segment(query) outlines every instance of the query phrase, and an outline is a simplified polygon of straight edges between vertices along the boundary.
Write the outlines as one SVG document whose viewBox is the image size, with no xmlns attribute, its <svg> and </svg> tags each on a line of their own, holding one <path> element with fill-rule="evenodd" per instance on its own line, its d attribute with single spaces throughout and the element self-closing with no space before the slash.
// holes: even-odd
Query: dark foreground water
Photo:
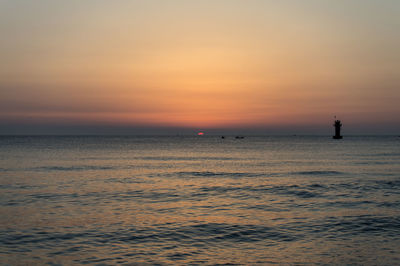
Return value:
<svg viewBox="0 0 400 266">
<path fill-rule="evenodd" d="M 205 136 L 201 137 L 0 137 L 0 264 L 19 265 L 45 264 L 56 265 L 86 264 L 103 265 L 125 264 L 140 265 L 163 265 L 268 264 L 305 265 L 310 264 L 397 265 L 400 260 L 400 138 L 396 136 L 388 137 L 347 137 L 342 140 L 333 140 L 329 137 L 249 137 L 240 140 Z"/>
</svg>

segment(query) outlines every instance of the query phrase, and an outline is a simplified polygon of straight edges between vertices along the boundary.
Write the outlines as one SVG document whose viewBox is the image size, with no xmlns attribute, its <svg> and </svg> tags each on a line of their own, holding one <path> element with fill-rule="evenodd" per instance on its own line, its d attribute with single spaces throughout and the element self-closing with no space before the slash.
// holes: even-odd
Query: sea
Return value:
<svg viewBox="0 0 400 266">
<path fill-rule="evenodd" d="M 0 265 L 9 265 L 260 265 L 400 265 L 400 136 L 346 136 L 341 140 L 335 140 L 330 136 L 245 136 L 242 140 L 231 136 L 203 136 L 0 136 Z"/>
</svg>

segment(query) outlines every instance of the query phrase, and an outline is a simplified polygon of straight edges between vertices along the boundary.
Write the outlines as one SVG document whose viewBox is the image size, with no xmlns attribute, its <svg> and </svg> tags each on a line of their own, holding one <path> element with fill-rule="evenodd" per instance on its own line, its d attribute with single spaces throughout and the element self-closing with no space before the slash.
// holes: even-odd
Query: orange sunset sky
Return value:
<svg viewBox="0 0 400 266">
<path fill-rule="evenodd" d="M 145 132 L 156 133 L 163 129 L 223 130 L 242 129 L 264 133 L 331 133 L 333 116 L 337 115 L 344 123 L 344 131 L 355 134 L 369 133 L 398 134 L 400 130 L 400 0 L 284 1 L 251 0 L 175 1 L 158 0 L 128 1 L 64 1 L 42 0 L 29 1 L 3 0 L 0 5 L 0 134 L 63 133 L 62 129 L 74 130 L 79 133 L 87 133 L 88 128 L 95 127 L 100 134 L 103 128 L 130 128 L 133 135 L 136 128 L 150 128 Z"/>
</svg>

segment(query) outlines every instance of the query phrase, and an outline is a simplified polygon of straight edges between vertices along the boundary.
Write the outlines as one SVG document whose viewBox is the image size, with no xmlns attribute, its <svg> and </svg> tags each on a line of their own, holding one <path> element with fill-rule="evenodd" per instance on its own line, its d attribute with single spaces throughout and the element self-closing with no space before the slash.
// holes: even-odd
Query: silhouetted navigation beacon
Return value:
<svg viewBox="0 0 400 266">
<path fill-rule="evenodd" d="M 333 125 L 335 128 L 335 136 L 334 134 L 333 139 L 340 139 L 344 138 L 340 135 L 340 129 L 341 131 L 342 124 L 340 120 L 335 120 L 334 124 Z"/>
</svg>

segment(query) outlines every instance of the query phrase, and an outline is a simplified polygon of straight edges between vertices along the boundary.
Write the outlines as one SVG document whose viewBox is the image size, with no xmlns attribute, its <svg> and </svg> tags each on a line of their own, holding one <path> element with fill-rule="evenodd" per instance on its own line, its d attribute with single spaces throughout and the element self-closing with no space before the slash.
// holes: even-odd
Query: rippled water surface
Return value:
<svg viewBox="0 0 400 266">
<path fill-rule="evenodd" d="M 396 136 L 378 137 L 347 137 L 342 140 L 333 140 L 328 137 L 247 137 L 243 139 L 209 137 L 0 137 L 0 263 L 6 265 L 81 264 L 108 265 L 120 264 L 192 265 L 317 264 L 396 265 L 400 260 L 400 138 Z"/>
</svg>

